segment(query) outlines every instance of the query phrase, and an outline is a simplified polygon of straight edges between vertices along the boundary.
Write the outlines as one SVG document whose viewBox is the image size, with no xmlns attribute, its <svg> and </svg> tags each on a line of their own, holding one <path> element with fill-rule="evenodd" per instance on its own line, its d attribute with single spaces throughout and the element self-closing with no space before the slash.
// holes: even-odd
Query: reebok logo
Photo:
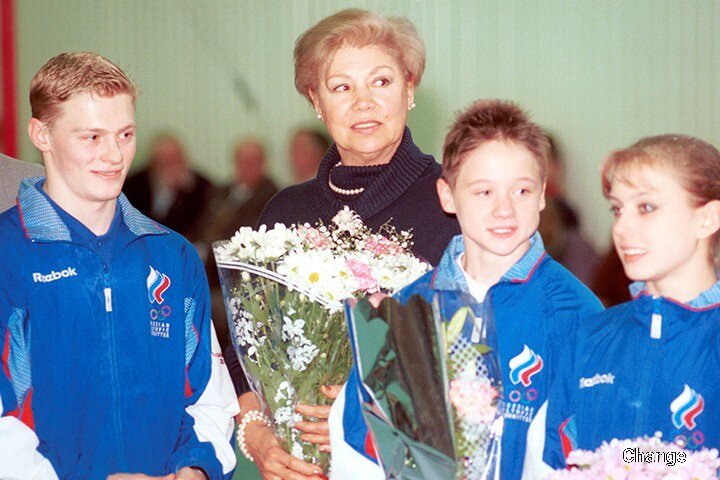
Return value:
<svg viewBox="0 0 720 480">
<path fill-rule="evenodd" d="M 41 283 L 51 282 L 62 278 L 66 278 L 74 276 L 78 276 L 75 267 L 69 267 L 65 269 L 58 272 L 54 270 L 47 274 L 43 274 L 38 272 L 33 273 L 33 281 L 36 283 L 40 282 Z"/>
<path fill-rule="evenodd" d="M 582 377 L 579 381 L 579 389 L 588 388 L 593 387 L 600 384 L 614 384 L 615 376 L 611 373 L 599 374 L 599 373 L 589 378 Z"/>
</svg>

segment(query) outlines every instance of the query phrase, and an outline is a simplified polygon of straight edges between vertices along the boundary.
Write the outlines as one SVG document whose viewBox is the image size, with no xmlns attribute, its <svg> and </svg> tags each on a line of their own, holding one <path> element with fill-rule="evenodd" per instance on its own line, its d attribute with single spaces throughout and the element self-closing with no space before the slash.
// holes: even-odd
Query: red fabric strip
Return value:
<svg viewBox="0 0 720 480">
<path fill-rule="evenodd" d="M 1 126 L 3 151 L 8 155 L 14 157 L 18 157 L 17 142 L 17 117 L 16 94 L 16 65 L 14 0 L 0 0 L 0 50 L 2 79 L 1 92 L 2 117 L 0 121 Z"/>
</svg>

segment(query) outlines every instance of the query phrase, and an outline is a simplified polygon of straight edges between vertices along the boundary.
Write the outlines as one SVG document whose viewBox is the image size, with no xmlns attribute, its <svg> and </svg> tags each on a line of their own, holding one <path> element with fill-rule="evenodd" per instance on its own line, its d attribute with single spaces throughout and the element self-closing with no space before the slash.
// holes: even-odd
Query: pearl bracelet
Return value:
<svg viewBox="0 0 720 480">
<path fill-rule="evenodd" d="M 258 410 L 254 409 L 246 412 L 243 416 L 236 434 L 238 446 L 240 450 L 246 458 L 252 462 L 254 462 L 254 460 L 248 452 L 245 437 L 245 430 L 250 423 L 259 422 L 265 424 L 269 429 L 272 425 L 270 418 L 264 413 Z"/>
</svg>

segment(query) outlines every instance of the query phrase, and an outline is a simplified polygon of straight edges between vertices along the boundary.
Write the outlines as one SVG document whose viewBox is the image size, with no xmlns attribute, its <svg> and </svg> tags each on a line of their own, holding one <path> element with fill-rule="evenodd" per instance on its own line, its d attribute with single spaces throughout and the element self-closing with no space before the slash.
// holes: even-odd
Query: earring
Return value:
<svg viewBox="0 0 720 480">
<path fill-rule="evenodd" d="M 411 102 L 408 106 L 408 110 L 411 110 L 416 107 L 416 106 L 415 102 Z"/>
<path fill-rule="evenodd" d="M 320 120 L 322 120 L 322 114 L 318 111 L 316 115 L 316 117 Z"/>
</svg>

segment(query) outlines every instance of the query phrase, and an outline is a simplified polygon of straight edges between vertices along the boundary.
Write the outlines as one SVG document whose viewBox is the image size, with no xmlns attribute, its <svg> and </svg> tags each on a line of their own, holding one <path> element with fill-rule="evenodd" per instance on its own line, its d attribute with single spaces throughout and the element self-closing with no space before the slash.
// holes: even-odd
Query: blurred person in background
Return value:
<svg viewBox="0 0 720 480">
<path fill-rule="evenodd" d="M 40 176 L 44 174 L 44 168 L 40 165 L 22 161 L 0 154 L 0 213 L 15 205 L 20 181 L 25 178 Z"/>
<path fill-rule="evenodd" d="M 293 174 L 293 182 L 297 184 L 306 182 L 314 179 L 317 173 L 318 168 L 324 156 L 332 142 L 325 133 L 318 129 L 308 128 L 299 128 L 291 137 L 289 148 L 289 153 L 290 163 Z"/>
<path fill-rule="evenodd" d="M 545 132 L 550 144 L 549 163 L 546 192 L 546 208 L 541 212 L 539 231 L 544 241 L 547 252 L 557 261 L 564 266 L 585 284 L 589 285 L 600 259 L 594 248 L 584 236 L 581 231 L 581 222 L 578 214 L 568 201 L 565 195 L 565 165 L 553 137 Z"/>
<path fill-rule="evenodd" d="M 231 183 L 222 187 L 218 188 L 210 204 L 208 215 L 202 217 L 210 219 L 202 227 L 203 231 L 202 236 L 210 246 L 213 241 L 230 238 L 241 226 L 255 226 L 266 204 L 278 191 L 277 186 L 267 173 L 267 160 L 266 149 L 259 139 L 252 137 L 247 137 L 239 141 L 233 150 L 234 177 Z"/>
<path fill-rule="evenodd" d="M 129 177 L 124 187 L 123 191 L 134 206 L 143 213 L 194 242 L 199 238 L 199 221 L 213 194 L 215 188 L 206 178 L 191 169 L 182 143 L 177 136 L 167 133 L 161 133 L 155 137 L 151 144 L 149 160 L 147 166 Z"/>
<path fill-rule="evenodd" d="M 242 226 L 254 226 L 268 201 L 276 194 L 278 190 L 273 180 L 268 177 L 266 168 L 267 160 L 265 147 L 258 138 L 248 137 L 239 141 L 233 150 L 234 177 L 233 182 L 217 190 L 206 213 L 201 216 L 208 220 L 200 226 L 201 241 L 195 243 L 204 258 L 211 291 L 212 316 L 221 346 L 225 349 L 230 343 L 228 325 L 214 257 L 212 253 L 212 243 L 219 240 L 228 239 Z"/>
<path fill-rule="evenodd" d="M 607 308 L 632 300 L 629 289 L 631 281 L 626 275 L 621 261 L 614 246 L 611 244 L 606 253 L 600 260 L 591 280 L 588 286 L 593 290 Z"/>
</svg>

